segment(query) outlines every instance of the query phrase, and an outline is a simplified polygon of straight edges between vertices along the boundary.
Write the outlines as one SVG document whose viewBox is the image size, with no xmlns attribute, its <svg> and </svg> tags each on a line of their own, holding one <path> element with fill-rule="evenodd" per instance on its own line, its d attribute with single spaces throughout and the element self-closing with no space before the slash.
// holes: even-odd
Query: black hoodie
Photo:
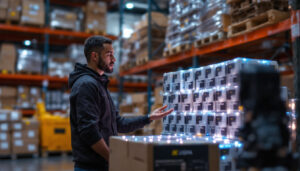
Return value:
<svg viewBox="0 0 300 171">
<path fill-rule="evenodd" d="M 118 134 L 118 132 L 123 133 L 130 132 L 143 127 L 143 126 L 150 123 L 148 116 L 144 116 L 133 118 L 124 118 L 120 116 L 112 100 L 107 88 L 109 81 L 106 75 L 101 76 L 96 72 L 84 65 L 76 63 L 75 70 L 69 75 L 69 87 L 71 87 L 70 102 L 70 119 L 71 127 L 72 149 L 75 165 L 75 167 L 86 169 L 107 170 L 108 165 L 104 158 L 92 150 L 91 146 L 101 139 L 103 138 L 109 147 L 109 137 Z"/>
</svg>

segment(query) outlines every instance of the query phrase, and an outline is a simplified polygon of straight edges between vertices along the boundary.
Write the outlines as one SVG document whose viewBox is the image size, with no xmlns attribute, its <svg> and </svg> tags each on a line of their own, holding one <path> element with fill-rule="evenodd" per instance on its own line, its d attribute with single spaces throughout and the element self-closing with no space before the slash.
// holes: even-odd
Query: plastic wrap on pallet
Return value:
<svg viewBox="0 0 300 171">
<path fill-rule="evenodd" d="M 77 14 L 75 12 L 67 10 L 61 9 L 53 9 L 50 15 L 50 26 L 53 28 L 59 28 L 73 30 L 76 28 Z"/>
<path fill-rule="evenodd" d="M 18 72 L 22 72 L 37 73 L 41 73 L 42 69 L 42 56 L 41 52 L 40 52 L 36 50 L 24 49 L 19 49 L 18 52 L 17 68 L 16 66 Z"/>
<path fill-rule="evenodd" d="M 68 45 L 67 52 L 67 57 L 71 59 L 70 60 L 74 63 L 80 63 L 85 64 L 87 63 L 84 53 L 84 46 L 80 44 L 73 44 L 69 46 Z"/>
<path fill-rule="evenodd" d="M 51 76 L 65 77 L 69 76 L 69 73 L 73 71 L 74 67 L 73 61 L 72 63 L 69 58 L 66 57 L 64 53 L 53 53 L 49 55 L 48 70 L 48 74 Z"/>
<path fill-rule="evenodd" d="M 210 0 L 212 1 L 207 1 L 203 4 L 204 6 L 203 10 L 201 10 L 200 19 L 200 23 L 201 23 L 198 29 L 197 39 L 200 39 L 208 37 L 218 33 L 218 32 L 222 31 L 223 27 L 224 27 L 223 16 L 223 15 L 228 13 L 228 5 L 226 4 L 226 0 Z"/>
</svg>

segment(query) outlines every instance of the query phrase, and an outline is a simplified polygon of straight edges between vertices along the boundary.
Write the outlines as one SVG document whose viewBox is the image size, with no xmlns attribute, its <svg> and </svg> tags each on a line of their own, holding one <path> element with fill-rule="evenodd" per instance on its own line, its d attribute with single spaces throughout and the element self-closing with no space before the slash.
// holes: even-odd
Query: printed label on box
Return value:
<svg viewBox="0 0 300 171">
<path fill-rule="evenodd" d="M 8 129 L 8 124 L 5 123 L 0 125 L 2 126 L 0 127 L 2 131 L 7 131 Z"/>
<path fill-rule="evenodd" d="M 0 121 L 6 121 L 7 119 L 7 115 L 5 114 L 0 114 Z"/>
<path fill-rule="evenodd" d="M 0 133 L 0 140 L 5 141 L 7 140 L 7 134 L 5 133 Z"/>
<path fill-rule="evenodd" d="M 31 130 L 29 131 L 28 132 L 28 137 L 30 138 L 34 138 L 35 136 L 35 132 Z"/>
<path fill-rule="evenodd" d="M 11 114 L 11 120 L 14 121 L 19 119 L 19 115 L 20 116 L 18 112 L 14 111 L 12 111 Z"/>
<path fill-rule="evenodd" d="M 21 138 L 22 137 L 22 133 L 20 132 L 14 132 L 13 135 L 14 138 Z"/>
<path fill-rule="evenodd" d="M 16 140 L 15 142 L 14 140 L 14 145 L 17 146 L 23 146 L 23 140 Z"/>
<path fill-rule="evenodd" d="M 2 142 L 1 145 L 1 149 L 8 149 L 9 145 L 8 146 L 8 142 Z"/>
<path fill-rule="evenodd" d="M 15 123 L 13 127 L 15 127 L 13 128 L 19 130 L 23 128 L 22 127 L 21 123 Z"/>
<path fill-rule="evenodd" d="M 33 144 L 28 144 L 28 151 L 35 151 L 36 150 L 36 146 Z"/>
</svg>

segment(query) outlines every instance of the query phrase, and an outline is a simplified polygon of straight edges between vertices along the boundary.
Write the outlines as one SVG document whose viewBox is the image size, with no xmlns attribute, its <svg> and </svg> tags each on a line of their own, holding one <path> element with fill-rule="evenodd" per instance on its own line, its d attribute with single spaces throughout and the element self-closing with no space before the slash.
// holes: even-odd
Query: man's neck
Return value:
<svg viewBox="0 0 300 171">
<path fill-rule="evenodd" d="M 99 69 L 97 66 L 93 66 L 89 64 L 87 64 L 87 68 L 88 67 L 96 72 L 101 76 L 104 74 L 104 71 Z"/>
</svg>

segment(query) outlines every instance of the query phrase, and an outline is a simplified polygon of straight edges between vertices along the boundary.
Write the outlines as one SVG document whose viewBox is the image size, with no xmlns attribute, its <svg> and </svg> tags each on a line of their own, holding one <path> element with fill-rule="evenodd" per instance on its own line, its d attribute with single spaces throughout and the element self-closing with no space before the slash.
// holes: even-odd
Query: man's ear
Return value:
<svg viewBox="0 0 300 171">
<path fill-rule="evenodd" d="M 98 54 L 96 52 L 92 52 L 91 55 L 91 59 L 92 61 L 96 61 L 97 60 L 97 56 Z"/>
</svg>

